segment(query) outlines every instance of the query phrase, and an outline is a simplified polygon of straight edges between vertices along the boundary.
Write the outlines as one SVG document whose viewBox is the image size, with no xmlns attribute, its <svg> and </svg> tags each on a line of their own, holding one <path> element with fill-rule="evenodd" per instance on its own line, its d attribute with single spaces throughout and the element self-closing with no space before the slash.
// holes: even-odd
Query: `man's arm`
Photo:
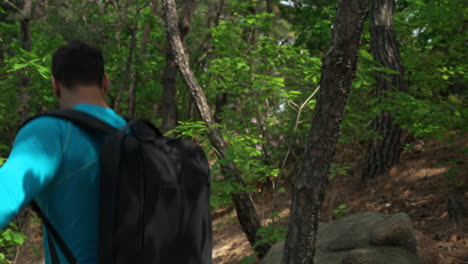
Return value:
<svg viewBox="0 0 468 264">
<path fill-rule="evenodd" d="M 0 228 L 5 227 L 8 223 L 18 212 L 21 208 L 33 200 L 55 177 L 60 167 L 62 156 L 63 144 L 62 140 L 63 138 L 60 126 L 60 120 L 49 117 L 41 117 L 32 121 L 22 128 L 17 135 L 10 155 L 5 163 L 0 169 Z"/>
</svg>

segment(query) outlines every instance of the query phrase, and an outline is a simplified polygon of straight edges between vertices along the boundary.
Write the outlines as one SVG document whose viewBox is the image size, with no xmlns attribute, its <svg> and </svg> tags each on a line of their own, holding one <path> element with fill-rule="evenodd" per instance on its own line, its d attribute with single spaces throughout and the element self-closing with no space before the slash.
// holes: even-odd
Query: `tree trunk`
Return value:
<svg viewBox="0 0 468 264">
<path fill-rule="evenodd" d="M 177 78 L 177 66 L 175 62 L 175 58 L 172 52 L 170 52 L 170 45 L 167 45 L 167 50 L 166 65 L 163 77 L 163 99 L 162 110 L 163 118 L 162 127 L 163 133 L 173 130 L 176 126 L 178 117 L 177 112 L 177 84 L 176 86 Z M 184 2 L 181 13 L 179 23 L 180 36 L 183 44 L 190 30 L 191 20 L 194 12 L 196 8 L 196 4 L 195 0 L 189 0 Z"/>
<path fill-rule="evenodd" d="M 136 108 L 136 103 L 135 88 L 137 80 L 136 67 L 135 63 L 131 68 L 130 75 L 130 82 L 128 90 L 128 115 L 132 120 L 135 116 Z M 136 62 L 136 60 L 133 61 Z"/>
<path fill-rule="evenodd" d="M 128 0 L 121 2 L 123 6 L 123 10 L 121 12 L 119 5 L 116 1 L 111 1 L 114 6 L 114 7 L 120 18 L 119 23 L 117 29 L 115 33 L 115 36 L 117 43 L 116 43 L 119 48 L 120 46 L 120 38 L 122 31 L 127 25 L 127 15 L 130 4 Z"/>
<path fill-rule="evenodd" d="M 396 71 L 398 74 L 391 74 L 380 71 L 376 78 L 377 86 L 377 95 L 380 103 L 386 96 L 385 92 L 396 91 L 401 91 L 403 87 L 402 82 L 402 73 L 403 71 L 399 54 L 393 20 L 395 5 L 395 0 L 371 0 L 371 23 L 370 27 L 371 35 L 371 43 L 372 53 L 378 66 L 387 68 Z M 363 180 L 372 178 L 384 172 L 389 168 L 398 163 L 401 151 L 400 139 L 402 131 L 400 127 L 394 124 L 395 114 L 384 110 L 376 118 L 372 123 L 372 129 L 379 134 L 382 138 L 375 138 L 370 142 L 362 176 Z"/>
<path fill-rule="evenodd" d="M 30 114 L 30 80 L 26 75 L 24 71 L 21 71 L 20 84 L 18 92 L 18 100 L 19 106 L 18 110 L 19 114 L 19 124 L 23 123 L 29 118 Z M 31 46 L 30 23 L 32 7 L 32 0 L 26 0 L 21 11 L 20 30 L 20 46 L 23 50 L 27 51 L 31 51 Z"/>
<path fill-rule="evenodd" d="M 122 79 L 121 85 L 115 100 L 114 103 L 113 107 L 115 111 L 120 112 L 120 107 L 122 95 L 126 85 L 128 84 L 129 74 L 128 74 L 132 69 L 131 65 L 132 63 L 135 51 L 136 41 L 136 33 L 134 29 L 135 28 L 131 28 L 131 37 L 129 51 L 125 67 L 125 70 L 123 74 Z"/>
<path fill-rule="evenodd" d="M 205 67 L 207 63 L 205 60 L 212 52 L 213 50 L 212 45 L 213 45 L 210 41 L 212 37 L 211 33 L 209 30 L 201 43 L 200 48 L 197 50 L 201 51 L 199 56 L 196 61 L 196 68 L 195 72 L 199 72 L 199 70 L 203 70 Z M 221 0 L 218 7 L 215 7 L 213 11 L 216 11 L 214 19 L 210 16 L 208 18 L 206 28 L 209 28 L 218 26 L 224 6 L 225 1 Z M 213 26 L 212 24 L 213 19 L 214 20 Z M 211 11 L 210 14 L 212 13 Z"/>
<path fill-rule="evenodd" d="M 284 249 L 283 264 L 314 264 L 313 258 L 315 254 L 315 244 L 320 212 L 327 184 L 331 161 L 334 155 L 337 140 L 350 87 L 355 76 L 357 65 L 357 56 L 363 24 L 366 16 L 368 4 L 366 0 L 341 0 L 336 14 L 330 47 L 323 61 L 319 93 L 315 110 L 312 119 L 312 126 L 309 133 L 300 172 L 294 181 L 290 214 L 287 235 Z"/>
<path fill-rule="evenodd" d="M 145 55 L 147 49 L 147 45 L 149 40 L 150 30 L 151 32 L 151 27 L 150 23 L 146 23 L 144 27 L 142 41 L 141 39 L 140 52 L 140 56 L 145 56 Z M 158 0 L 153 0 L 151 7 L 150 16 L 153 17 L 157 14 L 156 13 L 158 6 Z"/>
<path fill-rule="evenodd" d="M 162 126 L 162 130 L 164 134 L 172 130 L 176 127 L 177 121 L 177 89 L 176 85 L 177 75 L 177 67 L 174 56 L 170 51 L 170 45 L 167 46 L 166 64 L 163 75 L 163 92 L 162 113 L 163 119 Z"/>
<path fill-rule="evenodd" d="M 222 92 L 218 94 L 217 94 L 216 98 L 215 107 L 215 112 L 214 116 L 216 124 L 217 123 L 221 123 L 222 119 L 221 116 L 223 112 L 224 108 L 224 107 L 227 103 L 227 96 L 228 96 L 227 92 Z"/>
<path fill-rule="evenodd" d="M 272 13 L 273 11 L 273 5 L 272 1 L 274 0 L 266 0 L 266 12 L 268 13 Z"/>
<path fill-rule="evenodd" d="M 136 64 L 131 68 L 130 77 L 130 83 L 128 91 L 129 95 L 128 96 L 128 114 L 130 118 L 135 118 L 136 110 L 136 92 L 135 90 L 137 82 L 138 77 L 136 68 Z M 143 31 L 143 35 L 140 44 L 139 54 L 135 56 L 134 64 L 141 63 L 141 59 L 146 52 L 146 48 L 149 38 L 150 31 L 151 27 L 149 22 L 147 22 L 144 27 Z M 153 0 L 150 13 L 152 18 L 156 13 L 157 8 L 158 4 L 158 0 Z M 137 25 L 134 26 L 137 28 Z"/>
<path fill-rule="evenodd" d="M 204 62 L 205 58 L 207 58 L 214 48 L 210 45 L 210 41 L 212 37 L 211 32 L 208 32 L 205 36 L 199 49 L 201 52 L 201 56 L 197 59 L 196 68 L 196 72 L 205 68 L 207 61 Z M 224 110 L 224 106 L 228 103 L 228 92 L 221 92 L 216 95 L 215 107 L 215 111 L 214 118 L 216 123 L 221 123 L 221 115 Z M 215 7 L 213 11 L 216 11 L 214 19 L 211 17 L 208 18 L 207 24 L 207 28 L 212 28 L 212 21 L 214 20 L 213 26 L 215 27 L 219 25 L 221 14 L 224 7 L 224 0 L 221 0 L 218 7 Z M 209 86 L 209 82 L 207 85 Z"/>
<path fill-rule="evenodd" d="M 164 0 L 163 5 L 167 30 L 167 37 L 175 57 L 175 61 L 198 109 L 202 119 L 209 128 L 207 135 L 210 142 L 218 156 L 221 159 L 225 158 L 225 152 L 227 148 L 227 144 L 222 137 L 218 128 L 214 127 L 215 123 L 212 117 L 206 97 L 202 90 L 189 65 L 188 57 L 182 43 L 180 36 L 179 28 L 177 24 L 178 17 L 174 0 Z M 250 243 L 252 244 L 263 238 L 256 234 L 261 226 L 253 203 L 248 193 L 243 191 L 239 191 L 231 195 L 238 217 L 240 224 Z M 221 169 L 223 174 L 226 179 L 230 179 L 243 186 L 245 185 L 241 178 L 239 169 L 232 163 L 228 164 L 222 164 Z M 271 246 L 269 243 L 264 243 L 255 248 L 261 258 L 264 256 Z"/>
</svg>

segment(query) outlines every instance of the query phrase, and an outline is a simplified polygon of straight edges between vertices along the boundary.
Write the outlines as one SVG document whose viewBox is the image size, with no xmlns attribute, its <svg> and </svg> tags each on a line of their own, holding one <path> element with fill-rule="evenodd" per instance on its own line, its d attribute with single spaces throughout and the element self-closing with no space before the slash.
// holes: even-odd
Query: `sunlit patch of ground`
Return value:
<svg viewBox="0 0 468 264">
<path fill-rule="evenodd" d="M 348 214 L 363 212 L 370 210 L 390 214 L 401 212 L 407 213 L 411 218 L 415 227 L 419 253 L 427 264 L 468 264 L 468 217 L 458 221 L 450 221 L 446 209 L 446 199 L 451 190 L 447 184 L 448 180 L 455 180 L 468 186 L 468 154 L 463 153 L 460 149 L 468 146 L 468 137 L 457 140 L 454 144 L 448 146 L 442 142 L 427 142 L 418 152 L 410 151 L 403 153 L 400 163 L 387 173 L 362 185 L 359 171 L 354 169 L 345 176 L 337 176 L 330 182 L 325 199 L 321 217 L 321 221 L 329 221 L 335 218 L 332 210 L 343 204 L 347 204 Z M 239 263 L 242 258 L 253 253 L 236 220 L 235 211 L 215 220 L 215 224 L 221 222 L 226 223 L 214 230 L 215 247 L 213 263 L 218 264 Z M 263 225 L 268 221 L 268 213 L 272 211 L 279 212 L 282 216 L 279 220 L 280 225 L 286 226 L 289 209 L 289 204 L 290 193 L 273 196 L 270 189 L 263 193 L 255 195 L 254 199 Z M 365 146 L 346 146 L 337 150 L 336 160 L 349 162 L 352 168 L 358 168 L 365 152 Z M 459 168 L 458 173 L 450 178 L 446 173 L 455 166 Z M 468 192 L 464 192 L 465 202 L 468 206 Z"/>
</svg>

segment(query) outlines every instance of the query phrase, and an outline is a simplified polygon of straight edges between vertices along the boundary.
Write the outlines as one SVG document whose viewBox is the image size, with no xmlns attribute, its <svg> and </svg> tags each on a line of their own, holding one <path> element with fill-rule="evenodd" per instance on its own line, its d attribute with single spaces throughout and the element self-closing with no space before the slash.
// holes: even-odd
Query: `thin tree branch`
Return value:
<svg viewBox="0 0 468 264">
<path fill-rule="evenodd" d="M 296 133 L 298 125 L 302 111 L 305 106 L 313 97 L 318 91 L 320 87 L 319 85 L 314 91 L 304 102 L 299 108 L 298 106 L 298 113 L 296 118 L 295 123 L 293 130 L 293 137 L 291 138 L 295 139 L 294 134 Z M 283 170 L 288 159 L 292 148 L 292 142 L 290 142 L 288 148 L 287 153 L 284 159 L 280 168 L 280 172 L 281 171 Z M 279 180 L 279 175 L 276 182 L 280 181 Z"/>
<path fill-rule="evenodd" d="M 4 0 L 5 4 L 6 3 L 12 7 L 20 13 L 22 13 L 22 10 L 19 8 L 14 4 L 7 0 Z"/>
</svg>

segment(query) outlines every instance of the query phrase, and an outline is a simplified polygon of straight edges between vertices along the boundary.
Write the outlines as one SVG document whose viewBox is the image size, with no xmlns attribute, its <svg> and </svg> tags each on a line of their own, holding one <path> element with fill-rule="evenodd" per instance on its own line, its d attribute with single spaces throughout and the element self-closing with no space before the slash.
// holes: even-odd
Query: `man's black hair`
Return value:
<svg viewBox="0 0 468 264">
<path fill-rule="evenodd" d="M 52 73 L 54 78 L 66 87 L 71 89 L 78 85 L 91 85 L 96 84 L 101 88 L 104 75 L 104 61 L 102 53 L 100 49 L 89 45 L 80 41 L 73 41 L 68 44 L 57 49 L 52 58 Z"/>
</svg>

